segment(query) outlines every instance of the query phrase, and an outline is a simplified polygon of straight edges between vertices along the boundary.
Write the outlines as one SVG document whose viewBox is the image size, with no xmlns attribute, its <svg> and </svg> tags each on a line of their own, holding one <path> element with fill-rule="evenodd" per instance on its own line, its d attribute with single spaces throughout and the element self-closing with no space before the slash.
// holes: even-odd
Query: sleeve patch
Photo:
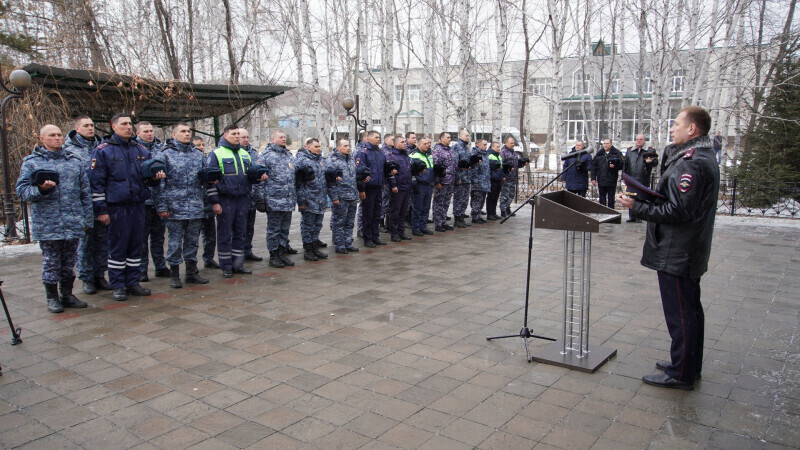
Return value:
<svg viewBox="0 0 800 450">
<path fill-rule="evenodd" d="M 96 158 L 92 158 L 91 163 L 91 169 L 94 169 L 96 166 Z"/>
<path fill-rule="evenodd" d="M 679 183 L 679 189 L 683 194 L 689 191 L 692 185 L 693 179 L 693 174 L 685 173 L 681 175 Z"/>
</svg>

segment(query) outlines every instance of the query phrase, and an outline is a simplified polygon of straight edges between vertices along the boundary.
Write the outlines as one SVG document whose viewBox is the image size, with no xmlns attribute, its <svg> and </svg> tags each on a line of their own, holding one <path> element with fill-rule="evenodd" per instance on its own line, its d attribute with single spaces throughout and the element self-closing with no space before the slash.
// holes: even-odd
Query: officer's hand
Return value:
<svg viewBox="0 0 800 450">
<path fill-rule="evenodd" d="M 219 183 L 219 180 L 216 180 L 209 183 L 212 185 Z"/>
<path fill-rule="evenodd" d="M 479 186 L 477 185 L 473 185 L 473 189 L 477 190 L 478 188 L 479 190 Z"/>
<path fill-rule="evenodd" d="M 214 213 L 214 214 L 218 215 L 222 214 L 223 211 L 221 205 L 219 204 L 213 204 L 212 206 L 212 210 Z"/>
<path fill-rule="evenodd" d="M 268 178 L 267 174 L 263 174 L 261 178 L 260 177 L 259 182 L 262 182 L 267 180 Z"/>
<path fill-rule="evenodd" d="M 84 227 L 84 231 L 86 232 L 92 228 L 89 227 Z"/>
<path fill-rule="evenodd" d="M 437 190 L 442 190 L 442 188 L 443 188 L 441 183 L 438 184 L 436 184 L 435 187 Z"/>
<path fill-rule="evenodd" d="M 394 187 L 391 189 L 392 193 L 397 194 L 399 191 L 400 190 L 396 187 Z"/>
<path fill-rule="evenodd" d="M 56 186 L 55 182 L 51 180 L 47 180 L 38 186 L 41 192 L 47 191 L 51 189 Z"/>
<path fill-rule="evenodd" d="M 505 177 L 503 177 L 502 181 L 505 182 L 507 181 L 507 178 Z"/>
<path fill-rule="evenodd" d="M 397 169 L 393 169 L 390 174 L 390 176 L 393 176 L 397 174 L 398 173 Z"/>
<path fill-rule="evenodd" d="M 338 206 L 340 205 L 340 201 L 339 200 L 335 200 L 331 202 L 333 203 L 331 204 Z"/>
<path fill-rule="evenodd" d="M 166 174 L 162 171 L 159 171 L 153 179 L 162 179 L 166 178 Z"/>
<path fill-rule="evenodd" d="M 366 195 L 365 192 L 359 192 L 359 197 L 361 201 L 362 199 L 362 201 L 366 199 Z"/>
<path fill-rule="evenodd" d="M 162 212 L 158 212 L 159 217 L 163 219 L 165 219 L 169 217 L 170 215 L 169 211 L 164 211 Z"/>
<path fill-rule="evenodd" d="M 627 208 L 631 208 L 635 202 L 634 199 L 623 194 L 618 194 L 616 198 L 616 201 L 624 207 Z"/>
<path fill-rule="evenodd" d="M 371 176 L 367 176 L 364 181 L 366 183 L 370 181 L 371 181 Z"/>
<path fill-rule="evenodd" d="M 512 167 L 510 170 L 510 171 L 514 171 L 517 169 Z"/>
<path fill-rule="evenodd" d="M 610 164 L 609 167 L 610 168 L 612 169 L 616 167 L 615 166 L 614 164 Z"/>
<path fill-rule="evenodd" d="M 305 211 L 306 207 L 305 205 L 299 205 L 298 208 L 301 211 Z"/>
<path fill-rule="evenodd" d="M 102 214 L 97 216 L 96 220 L 100 222 L 105 225 L 109 225 L 110 221 L 110 216 L 107 214 Z"/>
<path fill-rule="evenodd" d="M 596 186 L 597 184 L 596 180 L 593 180 L 591 181 L 592 185 Z"/>
<path fill-rule="evenodd" d="M 463 183 L 460 181 L 458 181 L 454 184 L 459 185 Z"/>
<path fill-rule="evenodd" d="M 427 172 L 427 168 L 426 168 L 421 171 L 423 172 L 420 172 L 420 175 L 425 174 Z"/>
<path fill-rule="evenodd" d="M 645 160 L 646 164 L 648 164 L 652 163 L 653 159 L 651 158 L 646 158 Z"/>
<path fill-rule="evenodd" d="M 344 179 L 341 177 L 337 177 L 336 180 L 338 182 L 342 181 Z"/>
</svg>

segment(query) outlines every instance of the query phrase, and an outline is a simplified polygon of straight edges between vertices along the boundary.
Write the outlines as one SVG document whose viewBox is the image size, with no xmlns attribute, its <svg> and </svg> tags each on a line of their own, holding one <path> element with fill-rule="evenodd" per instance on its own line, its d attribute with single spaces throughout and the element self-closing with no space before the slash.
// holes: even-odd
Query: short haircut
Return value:
<svg viewBox="0 0 800 450">
<path fill-rule="evenodd" d="M 449 135 L 451 133 L 444 131 L 446 132 L 442 132 L 439 134 L 439 138 L 441 141 L 445 135 Z"/>
<path fill-rule="evenodd" d="M 396 136 L 392 133 L 388 133 L 384 135 L 383 138 L 385 140 L 389 138 L 393 138 Z"/>
<path fill-rule="evenodd" d="M 395 140 L 400 139 L 405 140 L 405 137 L 401 134 L 397 134 L 395 135 L 394 136 Z"/>
<path fill-rule="evenodd" d="M 136 131 L 140 131 L 142 126 L 152 126 L 152 124 L 148 121 L 143 121 L 139 122 L 135 125 L 136 129 Z"/>
<path fill-rule="evenodd" d="M 204 142 L 204 138 L 203 138 L 200 136 L 195 135 L 195 136 L 192 137 L 191 140 L 192 143 L 202 141 Z"/>
<path fill-rule="evenodd" d="M 177 122 L 179 123 L 175 123 L 172 127 L 172 132 L 174 132 L 176 131 L 178 127 L 184 126 L 188 128 L 191 128 L 188 123 L 182 122 Z"/>
<path fill-rule="evenodd" d="M 92 120 L 88 115 L 80 115 L 74 118 L 74 125 L 76 126 L 78 125 L 80 121 L 87 119 Z"/>
<path fill-rule="evenodd" d="M 707 135 L 711 127 L 711 117 L 706 109 L 699 106 L 691 105 L 692 106 L 687 106 L 681 109 L 679 113 L 685 113 L 687 119 L 689 123 L 693 123 L 697 126 L 700 136 Z"/>
<path fill-rule="evenodd" d="M 613 141 L 609 138 L 605 138 L 600 142 L 605 143 L 606 140 L 610 142 L 608 143 L 613 143 Z"/>
<path fill-rule="evenodd" d="M 313 137 L 306 140 L 305 145 L 307 146 L 311 145 L 315 143 L 319 143 L 320 142 L 317 138 L 313 138 Z"/>
<path fill-rule="evenodd" d="M 513 136 L 509 135 L 508 135 L 503 142 L 505 142 L 503 143 L 510 141 L 508 140 L 512 140 L 516 141 L 516 140 Z"/>
<path fill-rule="evenodd" d="M 228 132 L 232 130 L 236 130 L 240 128 L 237 124 L 230 124 L 223 128 L 223 134 L 227 134 Z"/>
<path fill-rule="evenodd" d="M 431 138 L 427 136 L 423 136 L 419 138 L 419 142 L 421 143 L 423 141 L 430 141 L 431 139 Z"/>
<path fill-rule="evenodd" d="M 413 135 L 416 135 L 416 133 L 411 131 L 405 133 L 405 138 L 407 139 Z"/>
<path fill-rule="evenodd" d="M 490 145 L 491 147 L 495 146 L 495 144 L 499 146 L 500 144 L 501 146 L 500 142 L 496 141 L 492 141 Z"/>
<path fill-rule="evenodd" d="M 488 141 L 485 139 L 478 139 L 476 143 L 476 146 L 481 144 L 483 143 Z"/>
<path fill-rule="evenodd" d="M 376 136 L 380 136 L 380 134 L 378 131 L 374 130 L 371 130 L 367 132 L 367 136 L 371 138 L 372 137 Z"/>
<path fill-rule="evenodd" d="M 575 143 L 576 146 L 579 142 L 580 143 L 585 146 L 585 142 L 582 140 L 577 140 Z"/>
<path fill-rule="evenodd" d="M 276 129 L 271 132 L 271 139 L 275 139 L 276 138 L 278 134 L 284 134 L 285 136 L 285 132 L 281 129 Z"/>
<path fill-rule="evenodd" d="M 122 118 L 131 118 L 131 115 L 128 113 L 118 113 L 116 114 L 111 117 L 110 122 L 113 125 L 117 124 L 118 121 Z"/>
<path fill-rule="evenodd" d="M 347 138 L 341 137 L 339 138 L 338 138 L 336 142 L 337 148 L 342 145 L 343 140 L 344 142 L 349 144 L 349 139 Z"/>
</svg>

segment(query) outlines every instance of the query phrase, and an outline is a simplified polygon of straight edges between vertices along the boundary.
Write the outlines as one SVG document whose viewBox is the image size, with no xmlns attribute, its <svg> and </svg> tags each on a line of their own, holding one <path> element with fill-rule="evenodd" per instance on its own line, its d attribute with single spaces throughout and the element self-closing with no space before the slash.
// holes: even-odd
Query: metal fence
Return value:
<svg viewBox="0 0 800 450">
<path fill-rule="evenodd" d="M 741 180 L 736 177 L 729 179 L 722 178 L 718 198 L 718 214 L 764 217 L 771 217 L 795 219 L 800 219 L 800 183 L 754 180 Z M 522 173 L 518 182 L 517 201 L 524 200 L 550 182 L 556 174 L 530 173 Z M 546 188 L 545 192 L 559 191 L 565 189 L 564 183 L 560 179 Z M 598 202 L 598 189 L 590 184 L 586 197 Z M 651 186 L 656 186 L 660 178 L 654 175 L 651 180 Z M 622 192 L 623 188 L 620 180 L 617 186 L 617 192 Z"/>
</svg>

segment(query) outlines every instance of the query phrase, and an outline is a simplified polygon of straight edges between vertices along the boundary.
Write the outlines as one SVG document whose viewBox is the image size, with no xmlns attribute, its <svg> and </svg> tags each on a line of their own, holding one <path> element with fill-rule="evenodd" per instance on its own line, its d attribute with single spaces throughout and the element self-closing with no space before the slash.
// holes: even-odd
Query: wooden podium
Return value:
<svg viewBox="0 0 800 450">
<path fill-rule="evenodd" d="M 598 232 L 600 223 L 621 223 L 621 213 L 567 191 L 559 191 L 536 196 L 534 204 L 535 228 L 564 230 L 564 255 L 563 294 L 564 308 L 562 337 L 531 358 L 535 361 L 592 373 L 599 369 L 607 360 L 616 355 L 617 350 L 589 344 L 590 283 L 591 265 L 591 233 Z"/>
</svg>

